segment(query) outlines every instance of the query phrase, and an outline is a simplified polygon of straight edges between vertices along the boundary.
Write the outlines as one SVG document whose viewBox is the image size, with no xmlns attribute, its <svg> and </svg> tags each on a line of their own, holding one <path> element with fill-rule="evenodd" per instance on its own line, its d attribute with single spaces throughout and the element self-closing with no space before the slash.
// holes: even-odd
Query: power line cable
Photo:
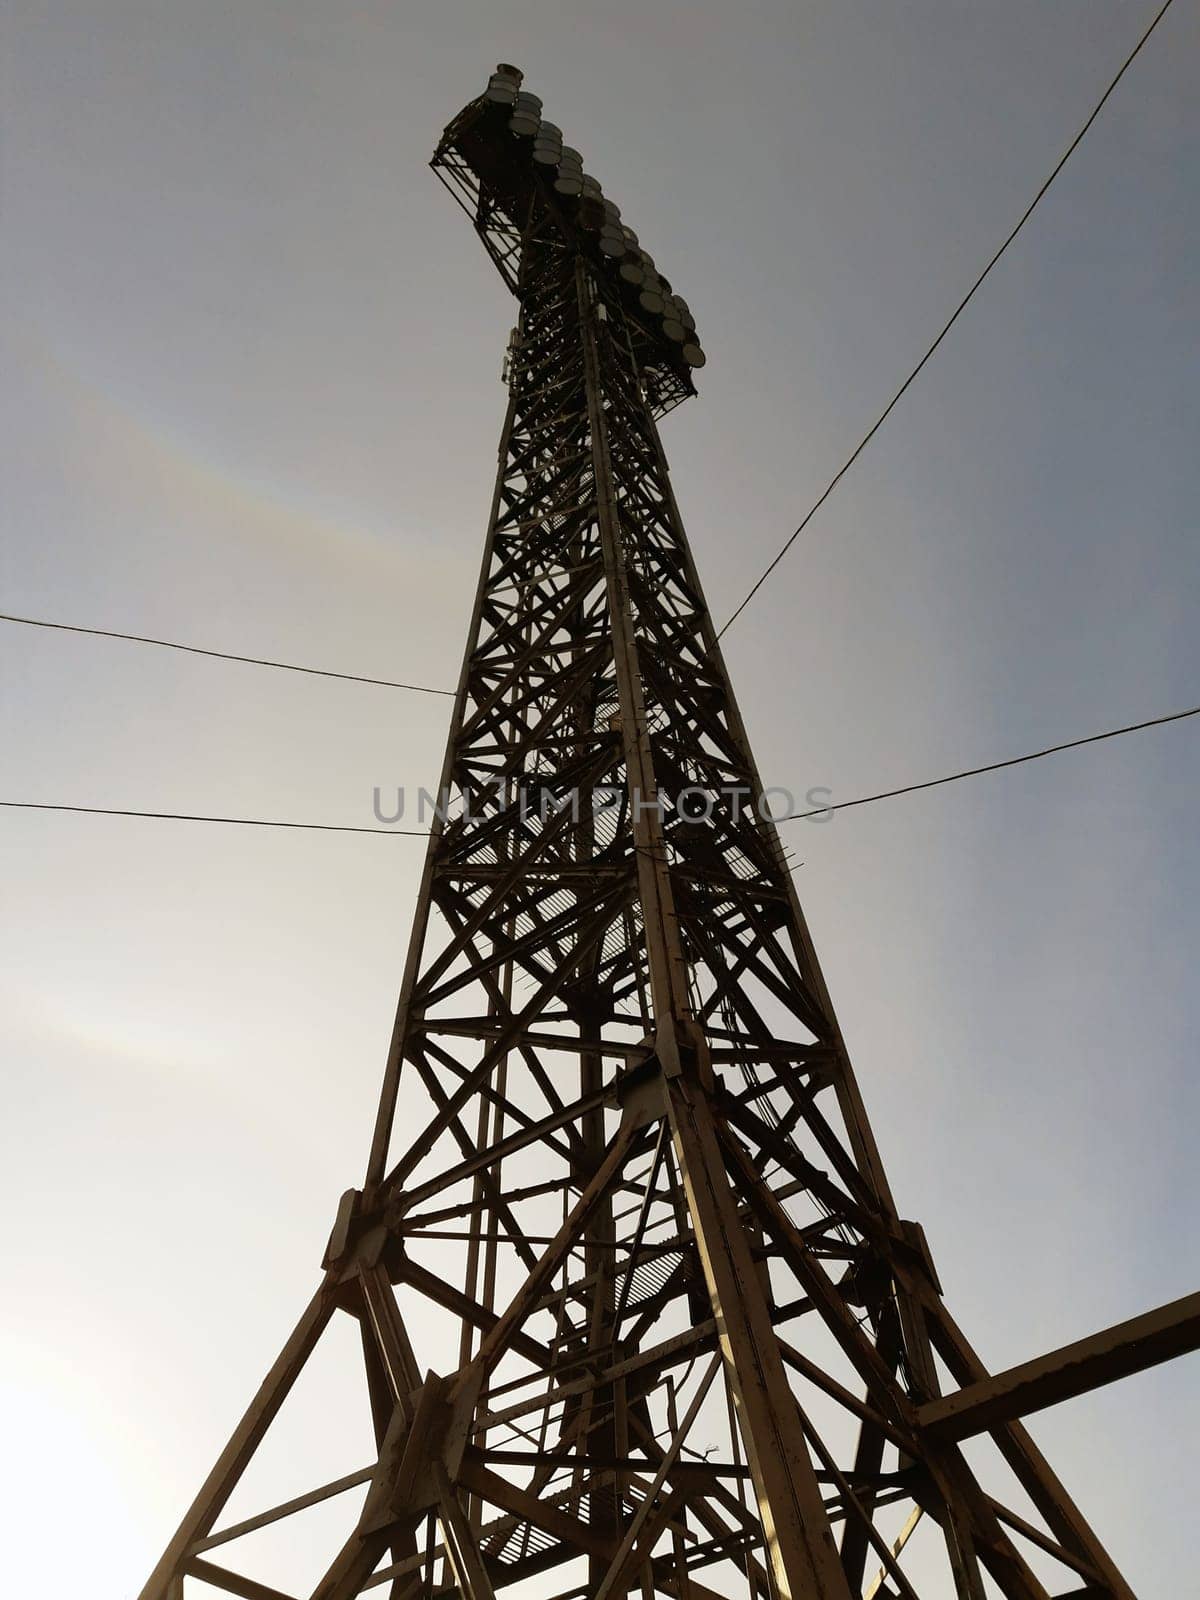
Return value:
<svg viewBox="0 0 1200 1600">
<path fill-rule="evenodd" d="M 310 675 L 412 691 L 431 695 L 453 697 L 454 691 L 301 665 L 213 650 L 161 639 L 110 630 L 74 625 L 9 614 L 0 613 L 0 621 L 47 629 L 140 643 L 197 655 Z"/>
<path fill-rule="evenodd" d="M 1092 125 L 1123 76 L 1168 10 L 1173 0 L 1165 1 L 1100 98 L 1089 116 L 1014 227 L 993 255 L 936 337 L 874 423 L 810 508 L 776 555 L 717 633 L 719 640 L 738 618 L 851 468 L 936 351 L 948 333 L 1008 248 L 1013 242 Z"/>
<path fill-rule="evenodd" d="M 808 818 L 866 805 L 1042 759 L 1053 754 L 1199 715 L 1199 706 L 1193 708 L 1065 742 L 1022 755 L 913 784 L 814 809 L 803 813 L 793 813 L 777 819 L 777 823 Z"/>
<path fill-rule="evenodd" d="M 1 800 L 0 807 L 30 810 L 79 813 L 83 814 L 224 824 L 228 825 L 367 834 L 387 834 L 411 837 L 428 837 L 428 830 L 410 830 L 387 827 L 370 827 L 327 824 L 270 819 L 162 812 L 38 802 L 24 802 Z"/>
<path fill-rule="evenodd" d="M 835 803 L 776 819 L 779 823 L 808 818 L 866 805 L 1042 759 L 1053 754 L 1200 715 L 1200 706 L 1068 741 L 1015 757 L 847 801 Z M 3 808 L 212 823 L 230 825 L 414 837 L 428 837 L 428 830 L 420 830 L 313 823 L 272 819 L 172 813 L 40 802 L 0 801 Z"/>
</svg>

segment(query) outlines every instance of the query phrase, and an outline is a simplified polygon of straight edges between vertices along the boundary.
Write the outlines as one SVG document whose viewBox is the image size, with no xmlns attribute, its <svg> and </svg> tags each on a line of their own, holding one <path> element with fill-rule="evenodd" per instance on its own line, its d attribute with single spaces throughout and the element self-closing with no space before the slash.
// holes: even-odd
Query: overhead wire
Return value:
<svg viewBox="0 0 1200 1600">
<path fill-rule="evenodd" d="M 259 818 L 177 813 L 42 802 L 0 800 L 0 807 L 36 811 L 65 812 L 118 817 L 212 823 L 239 826 L 367 834 L 388 834 L 407 837 L 429 837 L 429 831 L 379 827 L 343 825 Z"/>
<path fill-rule="evenodd" d="M 1057 753 L 1198 716 L 1200 711 L 1198 706 L 1055 744 L 1017 756 L 947 774 L 939 777 L 772 819 L 776 825 L 868 805 L 1040 760 Z M 3 808 L 260 827 L 411 837 L 429 837 L 429 830 L 319 823 L 275 819 L 178 813 L 45 802 L 0 800 Z M 802 861 L 788 870 L 797 870 Z"/>
<path fill-rule="evenodd" d="M 1063 751 L 1119 737 L 1131 733 L 1200 715 L 1200 706 L 1067 741 L 1014 757 L 959 771 L 936 778 L 864 796 L 851 800 L 822 806 L 806 812 L 794 813 L 775 819 L 777 823 L 804 819 L 871 804 L 1038 760 Z"/>
<path fill-rule="evenodd" d="M 717 640 L 722 637 L 743 612 L 860 456 L 904 395 L 924 368 L 998 262 L 1016 238 L 1087 133 L 1126 72 L 1174 1 L 1165 1 L 1122 64 L 1086 120 L 1015 225 L 992 256 L 928 348 L 872 425 L 733 612 L 717 632 Z"/>
<path fill-rule="evenodd" d="M 196 655 L 303 674 L 404 690 L 442 697 L 453 697 L 454 691 L 410 683 L 242 655 L 157 638 L 110 630 L 64 623 L 11 614 L 0 613 L 0 621 L 40 628 L 138 643 Z"/>
</svg>

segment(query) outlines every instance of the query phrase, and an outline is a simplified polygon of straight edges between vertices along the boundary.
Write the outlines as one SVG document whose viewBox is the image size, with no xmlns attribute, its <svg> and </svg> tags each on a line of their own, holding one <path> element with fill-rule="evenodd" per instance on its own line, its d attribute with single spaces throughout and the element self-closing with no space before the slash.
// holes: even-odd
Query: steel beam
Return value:
<svg viewBox="0 0 1200 1600">
<path fill-rule="evenodd" d="M 949 1441 L 969 1438 L 1200 1348 L 1200 1296 L 1197 1292 L 964 1387 L 918 1408 L 917 1421 L 921 1427 Z"/>
</svg>

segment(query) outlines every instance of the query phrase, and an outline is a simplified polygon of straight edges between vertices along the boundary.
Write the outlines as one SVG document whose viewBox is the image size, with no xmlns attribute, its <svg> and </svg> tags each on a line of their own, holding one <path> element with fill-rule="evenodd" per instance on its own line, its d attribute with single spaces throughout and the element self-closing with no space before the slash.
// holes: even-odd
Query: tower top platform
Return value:
<svg viewBox="0 0 1200 1600">
<path fill-rule="evenodd" d="M 676 292 L 595 177 L 584 171 L 581 153 L 564 143 L 562 129 L 542 117 L 542 100 L 524 90 L 521 70 L 503 63 L 494 71 L 485 91 L 462 110 L 446 128 L 430 164 L 470 217 L 488 253 L 513 293 L 520 293 L 520 265 L 524 241 L 549 228 L 580 251 L 598 272 L 624 315 L 642 374 L 660 414 L 695 392 L 693 373 L 706 362 L 690 307 Z"/>
</svg>

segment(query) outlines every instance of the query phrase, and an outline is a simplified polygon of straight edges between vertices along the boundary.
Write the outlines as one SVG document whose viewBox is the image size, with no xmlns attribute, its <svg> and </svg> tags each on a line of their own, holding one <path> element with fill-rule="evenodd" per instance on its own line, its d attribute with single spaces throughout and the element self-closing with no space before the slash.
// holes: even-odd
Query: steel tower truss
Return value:
<svg viewBox="0 0 1200 1600">
<path fill-rule="evenodd" d="M 297 1595 L 236 1571 L 236 1540 L 339 1495 L 348 1507 L 344 1543 L 304 1590 L 316 1600 L 345 1600 L 376 1588 L 397 1600 L 428 1596 L 763 1597 L 767 1600 L 1083 1595 L 1132 1600 L 1132 1592 L 1019 1420 L 1024 1413 L 1195 1344 L 1198 1297 L 992 1378 L 946 1309 L 922 1229 L 898 1215 L 746 738 L 670 487 L 655 417 L 692 391 L 689 366 L 598 243 L 586 206 L 531 162 L 496 95 L 472 104 L 447 131 L 434 165 L 459 191 L 519 302 L 494 503 L 433 826 L 365 1186 L 343 1198 L 317 1293 L 145 1590 L 142 1600 L 176 1600 L 205 1586 L 259 1600 Z M 378 1455 L 361 1470 L 250 1517 L 218 1529 L 224 1505 L 331 1319 L 357 1321 Z"/>
</svg>

